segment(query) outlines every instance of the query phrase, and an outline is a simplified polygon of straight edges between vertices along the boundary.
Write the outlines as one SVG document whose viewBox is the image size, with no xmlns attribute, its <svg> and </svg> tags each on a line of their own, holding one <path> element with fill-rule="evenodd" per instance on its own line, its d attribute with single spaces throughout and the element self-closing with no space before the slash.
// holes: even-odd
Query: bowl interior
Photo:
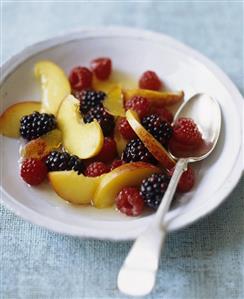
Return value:
<svg viewBox="0 0 244 299">
<path fill-rule="evenodd" d="M 89 66 L 89 61 L 100 56 L 107 56 L 112 58 L 114 69 L 120 80 L 126 81 L 127 86 L 136 84 L 127 78 L 137 78 L 146 70 L 152 69 L 158 73 L 169 90 L 184 90 L 186 99 L 196 93 L 203 92 L 212 96 L 220 103 L 222 112 L 222 127 L 219 141 L 216 148 L 209 158 L 193 166 L 197 173 L 197 181 L 193 191 L 178 197 L 179 203 L 168 213 L 167 218 L 170 222 L 170 230 L 185 224 L 177 224 L 178 215 L 186 214 L 189 219 L 194 216 L 194 211 L 200 208 L 208 210 L 208 203 L 215 200 L 215 193 L 224 186 L 225 182 L 232 170 L 239 152 L 240 142 L 240 125 L 236 106 L 229 92 L 216 76 L 200 62 L 186 53 L 165 42 L 158 42 L 149 38 L 139 38 L 128 36 L 109 36 L 81 37 L 50 47 L 47 42 L 47 48 L 30 56 L 13 70 L 3 82 L 2 87 L 1 112 L 11 104 L 25 100 L 40 100 L 40 85 L 35 79 L 33 73 L 33 67 L 36 62 L 42 59 L 50 59 L 62 67 L 68 75 L 72 67 L 79 65 Z M 30 188 L 23 183 L 19 176 L 18 162 L 20 141 L 3 137 L 1 148 L 2 161 L 1 166 L 3 172 L 2 185 L 6 204 L 13 202 L 21 210 L 25 209 L 31 217 L 25 216 L 33 221 L 56 230 L 80 235 L 123 238 L 136 236 L 144 227 L 150 219 L 150 214 L 139 218 L 132 218 L 124 216 L 112 209 L 99 210 L 91 207 L 75 206 L 67 203 L 58 197 L 47 184 L 34 188 Z"/>
</svg>

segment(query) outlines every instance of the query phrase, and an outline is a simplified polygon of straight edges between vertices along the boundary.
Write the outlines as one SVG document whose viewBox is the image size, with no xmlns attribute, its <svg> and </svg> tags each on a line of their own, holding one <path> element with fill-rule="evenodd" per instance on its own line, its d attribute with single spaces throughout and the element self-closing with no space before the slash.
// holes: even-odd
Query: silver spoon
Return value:
<svg viewBox="0 0 244 299">
<path fill-rule="evenodd" d="M 148 227 L 137 239 L 131 249 L 119 273 L 117 282 L 119 288 L 123 293 L 134 296 L 143 296 L 150 293 L 154 286 L 162 246 L 167 233 L 167 225 L 163 221 L 172 201 L 176 188 L 182 173 L 187 169 L 187 163 L 199 161 L 207 157 L 213 150 L 217 143 L 221 126 L 221 113 L 219 105 L 214 99 L 205 94 L 196 94 L 181 106 L 174 118 L 174 122 L 181 117 L 192 118 L 197 125 L 201 132 L 206 145 L 204 149 L 199 152 L 192 153 L 188 156 L 181 157 L 170 151 L 170 155 L 178 161 L 166 192 L 156 213 L 151 223 Z"/>
</svg>

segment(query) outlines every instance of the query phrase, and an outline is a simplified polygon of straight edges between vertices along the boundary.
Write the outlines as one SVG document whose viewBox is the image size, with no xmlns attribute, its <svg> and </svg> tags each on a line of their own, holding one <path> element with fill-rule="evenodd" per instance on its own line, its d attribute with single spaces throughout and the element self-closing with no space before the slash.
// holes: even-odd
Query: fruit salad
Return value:
<svg viewBox="0 0 244 299">
<path fill-rule="evenodd" d="M 24 183 L 34 187 L 47 181 L 51 188 L 63 199 L 71 203 L 82 205 L 92 205 L 96 208 L 114 207 L 120 212 L 129 216 L 137 216 L 143 213 L 146 207 L 156 210 L 160 203 L 173 173 L 176 162 L 168 152 L 169 148 L 182 154 L 199 148 L 203 142 L 201 133 L 192 119 L 182 118 L 172 124 L 173 116 L 171 107 L 182 102 L 184 95 L 183 91 L 166 91 L 164 83 L 154 71 L 150 70 L 145 71 L 138 79 L 138 87 L 129 89 L 124 87 L 122 82 L 116 82 L 113 78 L 113 66 L 110 58 L 101 57 L 92 60 L 89 67 L 77 66 L 71 70 L 69 76 L 57 65 L 50 61 L 41 61 L 35 64 L 34 69 L 35 76 L 40 82 L 42 92 L 41 101 L 28 101 L 17 103 L 6 109 L 0 117 L 0 133 L 5 136 L 15 138 L 21 138 L 23 142 L 20 152 L 20 175 Z M 194 184 L 195 176 L 192 168 L 188 167 L 181 177 L 177 191 L 181 193 L 190 191 Z"/>
</svg>

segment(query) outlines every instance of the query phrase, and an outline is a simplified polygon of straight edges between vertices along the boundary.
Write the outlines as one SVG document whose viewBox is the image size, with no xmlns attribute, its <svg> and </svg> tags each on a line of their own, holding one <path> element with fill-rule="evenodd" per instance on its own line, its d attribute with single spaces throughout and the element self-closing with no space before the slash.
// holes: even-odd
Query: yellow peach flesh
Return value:
<svg viewBox="0 0 244 299">
<path fill-rule="evenodd" d="M 7 108 L 0 117 L 0 134 L 1 134 L 8 137 L 17 138 L 20 136 L 19 130 L 20 128 L 20 119 L 24 116 L 32 113 L 35 111 L 39 111 L 41 107 L 41 102 L 27 101 L 23 102 L 17 103 Z"/>
<path fill-rule="evenodd" d="M 128 141 L 126 141 L 120 133 L 118 129 L 118 127 L 117 122 L 115 127 L 114 134 L 114 139 L 116 143 L 117 151 L 119 155 L 120 157 L 122 153 L 125 148 Z"/>
<path fill-rule="evenodd" d="M 123 96 L 121 86 L 117 85 L 110 90 L 109 91 L 104 101 L 103 100 L 103 104 L 106 110 L 111 114 L 115 116 L 123 116 L 125 115 L 125 111 L 123 103 Z"/>
<path fill-rule="evenodd" d="M 79 110 L 79 106 L 80 102 L 71 95 L 70 95 L 64 99 L 61 105 L 57 115 L 57 121 L 59 129 L 62 131 L 63 141 L 64 148 L 70 153 L 77 156 L 82 159 L 90 158 L 98 154 L 103 144 L 104 137 L 99 123 L 95 119 L 93 122 L 85 124 Z"/>
<path fill-rule="evenodd" d="M 74 171 L 56 171 L 54 172 L 49 172 L 48 177 L 51 184 L 56 193 L 63 199 L 72 203 L 77 204 L 89 204 L 93 198 L 97 187 L 102 177 L 87 177 L 81 174 L 79 175 Z"/>
<path fill-rule="evenodd" d="M 41 83 L 42 93 L 42 103 L 41 112 L 50 113 L 56 115 L 59 107 L 62 101 L 66 96 L 70 94 L 71 90 L 70 84 L 68 79 L 63 70 L 59 66 L 54 63 L 50 61 L 41 61 L 36 63 L 34 68 L 35 76 L 39 79 Z"/>
</svg>

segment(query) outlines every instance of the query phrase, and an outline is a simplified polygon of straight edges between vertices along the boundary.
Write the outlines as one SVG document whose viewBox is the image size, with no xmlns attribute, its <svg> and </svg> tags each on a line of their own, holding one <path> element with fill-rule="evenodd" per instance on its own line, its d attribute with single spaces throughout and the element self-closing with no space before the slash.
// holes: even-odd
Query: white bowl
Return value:
<svg viewBox="0 0 244 299">
<path fill-rule="evenodd" d="M 168 213 L 166 218 L 170 231 L 181 228 L 204 216 L 212 211 L 225 199 L 237 183 L 241 175 L 243 168 L 241 157 L 242 141 L 241 122 L 242 97 L 228 77 L 214 64 L 194 50 L 165 35 L 146 31 L 123 28 L 101 28 L 97 29 L 86 29 L 56 37 L 39 43 L 27 48 L 6 62 L 1 69 L 2 76 L 1 87 L 1 112 L 10 105 L 21 100 L 40 100 L 40 85 L 34 80 L 33 71 L 34 63 L 42 59 L 50 59 L 57 63 L 68 73 L 73 66 L 80 65 L 88 65 L 91 59 L 101 56 L 108 56 L 112 58 L 115 69 L 137 77 L 145 70 L 152 69 L 156 71 L 171 90 L 184 90 L 186 99 L 195 93 L 204 92 L 215 98 L 221 105 L 223 121 L 220 138 L 217 147 L 208 159 L 196 165 L 197 175 L 197 182 L 193 191 L 181 197 L 180 204 Z M 150 221 L 152 214 L 137 218 L 126 217 L 111 209 L 105 210 L 100 210 L 90 207 L 79 207 L 68 204 L 57 196 L 47 184 L 37 188 L 29 188 L 20 178 L 18 173 L 19 141 L 13 139 L 1 137 L 1 165 L 2 171 L 1 190 L 3 203 L 18 215 L 32 222 L 57 232 L 83 237 L 103 238 L 116 240 L 135 239 Z"/>
</svg>

